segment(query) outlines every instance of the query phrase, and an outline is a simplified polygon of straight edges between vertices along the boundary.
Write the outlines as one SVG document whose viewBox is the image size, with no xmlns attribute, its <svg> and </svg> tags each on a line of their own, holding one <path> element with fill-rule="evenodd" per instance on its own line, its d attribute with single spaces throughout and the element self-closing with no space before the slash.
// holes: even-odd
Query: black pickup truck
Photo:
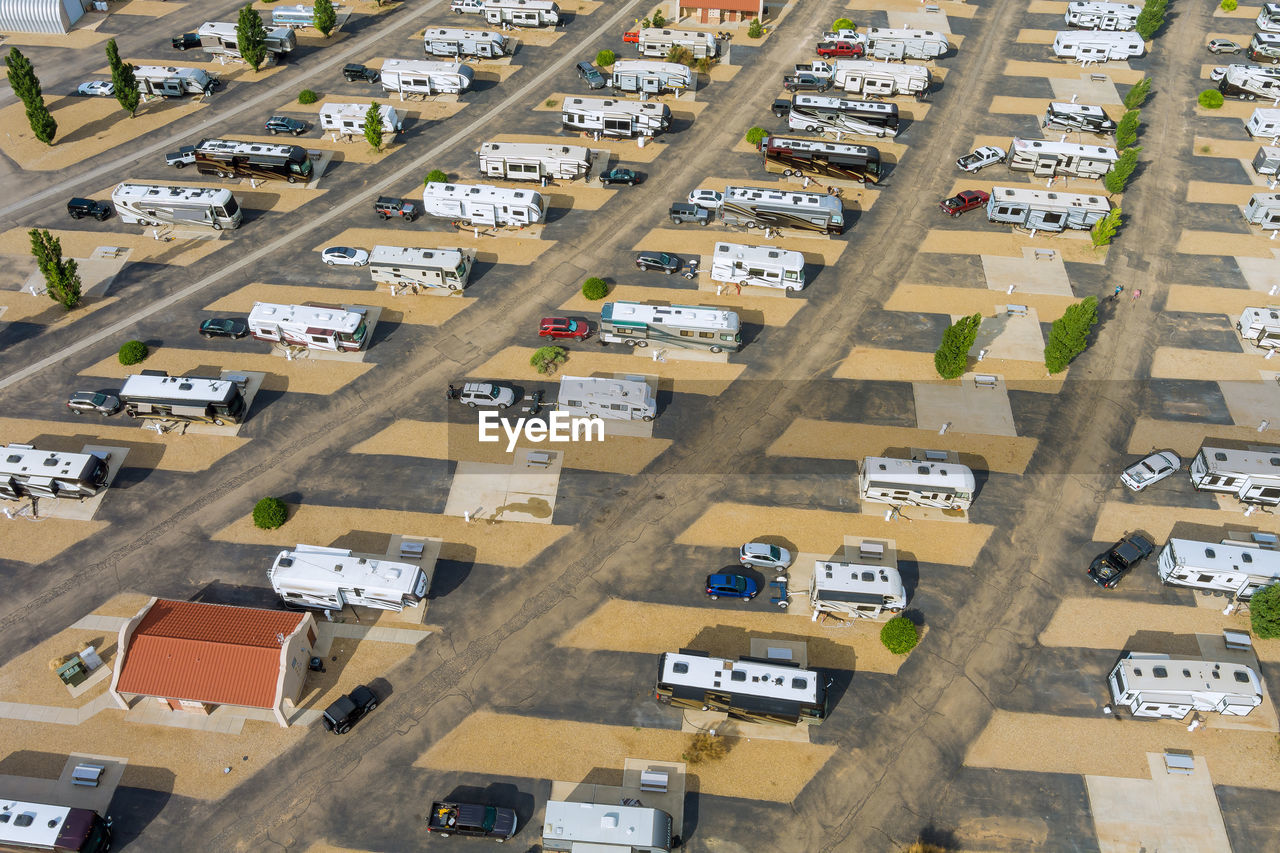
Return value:
<svg viewBox="0 0 1280 853">
<path fill-rule="evenodd" d="M 452 835 L 491 838 L 500 842 L 513 837 L 517 828 L 517 816 L 511 809 L 485 805 L 440 801 L 432 803 L 427 823 L 427 831 L 445 837 Z"/>
<path fill-rule="evenodd" d="M 1154 551 L 1155 545 L 1146 537 L 1138 532 L 1126 536 L 1102 554 L 1094 558 L 1088 570 L 1089 577 L 1100 586 L 1107 589 L 1114 588 L 1122 576 L 1135 565 Z"/>
</svg>

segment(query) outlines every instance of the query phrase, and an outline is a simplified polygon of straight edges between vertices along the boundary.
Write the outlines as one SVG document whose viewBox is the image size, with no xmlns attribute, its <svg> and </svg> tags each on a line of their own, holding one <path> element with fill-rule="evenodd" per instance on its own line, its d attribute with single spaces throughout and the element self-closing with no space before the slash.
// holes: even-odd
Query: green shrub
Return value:
<svg viewBox="0 0 1280 853">
<path fill-rule="evenodd" d="M 1270 639 L 1280 637 L 1280 584 L 1272 584 L 1254 594 L 1249 603 L 1251 626 L 1254 633 L 1259 639 Z"/>
<path fill-rule="evenodd" d="M 754 147 L 758 147 L 763 139 L 768 135 L 768 131 L 758 126 L 754 126 L 748 130 L 745 137 L 748 144 Z"/>
<path fill-rule="evenodd" d="M 1117 206 L 1096 223 L 1091 230 L 1091 239 L 1094 246 L 1099 247 L 1109 245 L 1117 232 L 1122 220 L 1122 209 Z"/>
<path fill-rule="evenodd" d="M 438 169 L 433 169 L 424 177 L 424 185 L 430 183 L 448 183 L 448 174 Z"/>
<path fill-rule="evenodd" d="M 547 374 L 554 373 L 567 358 L 568 353 L 564 348 L 557 346 L 544 346 L 537 349 L 530 358 L 530 364 L 541 374 Z"/>
<path fill-rule="evenodd" d="M 959 319 L 945 330 L 939 347 L 934 356 L 935 368 L 942 379 L 954 379 L 960 377 L 967 368 L 969 352 L 975 341 L 981 321 L 981 314 L 974 314 Z"/>
<path fill-rule="evenodd" d="M 288 513 L 287 506 L 281 499 L 273 497 L 264 497 L 255 504 L 253 511 L 253 520 L 256 527 L 260 529 L 276 529 L 283 525 L 287 519 Z"/>
<path fill-rule="evenodd" d="M 681 45 L 672 45 L 664 58 L 665 61 L 671 63 L 692 66 L 694 59 L 692 52 L 689 48 Z"/>
<path fill-rule="evenodd" d="M 1208 109 L 1217 109 L 1222 107 L 1224 103 L 1224 97 L 1222 93 L 1216 89 L 1203 90 L 1198 97 L 1198 102 L 1201 107 Z"/>
<path fill-rule="evenodd" d="M 651 18 L 651 26 L 655 28 L 661 28 L 668 22 L 663 15 L 660 8 L 655 10 Z"/>
<path fill-rule="evenodd" d="M 582 288 L 582 295 L 589 300 L 596 301 L 605 298 L 608 294 L 608 285 L 603 279 L 596 277 L 591 277 L 584 281 Z"/>
<path fill-rule="evenodd" d="M 554 98 L 548 98 L 544 103 L 545 107 L 554 108 L 558 105 L 558 100 Z"/>
<path fill-rule="evenodd" d="M 895 616 L 883 625 L 880 635 L 882 643 L 890 652 L 900 655 L 910 652 L 917 644 L 919 640 L 919 633 L 915 624 L 905 616 Z"/>
<path fill-rule="evenodd" d="M 611 50 L 606 49 L 598 52 L 596 59 L 596 65 L 600 67 L 605 68 L 612 66 L 616 61 L 616 54 Z"/>
<path fill-rule="evenodd" d="M 761 22 L 758 18 L 752 20 L 749 26 L 747 33 L 748 37 L 754 39 L 762 38 L 765 34 L 765 30 Z"/>
<path fill-rule="evenodd" d="M 318 95 L 315 91 L 308 89 L 304 89 L 299 94 L 298 99 L 298 103 L 307 105 L 316 103 L 319 99 Z"/>
<path fill-rule="evenodd" d="M 1091 296 L 1068 307 L 1063 315 L 1052 324 L 1048 341 L 1044 351 L 1046 369 L 1053 375 L 1065 369 L 1073 359 L 1086 349 L 1091 328 L 1097 323 L 1097 297 Z"/>
<path fill-rule="evenodd" d="M 1140 111 L 1135 108 L 1126 112 L 1117 124 L 1116 135 L 1116 147 L 1121 150 L 1133 146 L 1137 139 L 1138 130 L 1140 125 Z"/>
<path fill-rule="evenodd" d="M 1238 6 L 1237 0 L 1221 0 L 1220 7 L 1223 10 L 1228 12 L 1235 11 Z"/>
<path fill-rule="evenodd" d="M 831 32 L 838 32 L 841 30 L 852 30 L 857 28 L 854 21 L 846 17 L 836 19 L 831 25 Z"/>
<path fill-rule="evenodd" d="M 1138 154 L 1142 149 L 1138 147 L 1128 147 L 1121 152 L 1116 162 L 1103 178 L 1104 185 L 1109 193 L 1118 194 L 1123 192 L 1129 179 L 1136 167 Z"/>
<path fill-rule="evenodd" d="M 121 346 L 119 350 L 118 357 L 120 363 L 127 366 L 137 364 L 143 361 L 149 355 L 149 348 L 144 342 L 137 340 L 130 340 Z"/>
<path fill-rule="evenodd" d="M 1150 78 L 1144 77 L 1136 84 L 1126 94 L 1123 99 L 1123 103 L 1127 110 L 1135 110 L 1140 108 L 1145 102 L 1151 90 L 1152 82 Z"/>
</svg>

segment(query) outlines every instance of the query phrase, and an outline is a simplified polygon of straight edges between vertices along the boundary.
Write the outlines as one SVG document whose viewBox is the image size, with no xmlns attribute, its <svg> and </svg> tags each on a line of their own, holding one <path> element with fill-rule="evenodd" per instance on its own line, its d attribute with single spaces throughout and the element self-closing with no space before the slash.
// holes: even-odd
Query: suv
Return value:
<svg viewBox="0 0 1280 853">
<path fill-rule="evenodd" d="M 66 405 L 75 414 L 94 412 L 104 416 L 108 416 L 118 412 L 121 406 L 118 396 L 102 392 L 84 391 L 78 391 L 70 395 Z"/>
<path fill-rule="evenodd" d="M 112 208 L 109 203 L 83 198 L 72 198 L 67 204 L 67 212 L 74 219 L 80 219 L 86 216 L 91 216 L 100 221 L 107 219 L 112 214 Z"/>
<path fill-rule="evenodd" d="M 495 383 L 467 382 L 456 397 L 462 404 L 472 408 L 483 406 L 495 407 L 501 409 L 505 409 L 516 403 L 516 395 L 514 390 L 511 386 Z"/>
<path fill-rule="evenodd" d="M 346 734 L 355 723 L 377 707 L 378 702 L 376 696 L 369 687 L 362 685 L 357 687 L 348 695 L 339 698 L 326 709 L 322 716 L 322 723 L 326 729 L 337 735 Z"/>
<path fill-rule="evenodd" d="M 351 82 L 362 81 L 371 83 L 375 83 L 379 81 L 380 75 L 377 70 L 368 68 L 364 65 L 355 63 L 349 63 L 344 66 L 342 70 L 343 75 L 347 82 Z"/>
<path fill-rule="evenodd" d="M 676 203 L 671 205 L 669 212 L 670 221 L 674 224 L 694 222 L 704 226 L 709 224 L 711 220 L 711 212 L 705 208 L 697 205 L 685 203 Z"/>
<path fill-rule="evenodd" d="M 584 61 L 576 64 L 575 68 L 579 77 L 585 81 L 590 89 L 599 89 L 605 87 L 605 79 L 599 70 L 590 62 Z"/>
<path fill-rule="evenodd" d="M 682 262 L 678 256 L 667 253 L 646 251 L 638 253 L 635 259 L 636 267 L 640 270 L 647 270 L 660 271 L 670 275 L 674 274 L 680 270 Z"/>
<path fill-rule="evenodd" d="M 201 44 L 200 36 L 195 33 L 185 33 L 171 38 L 171 42 L 173 49 L 183 51 L 193 48 L 199 48 Z"/>
<path fill-rule="evenodd" d="M 308 131 L 309 125 L 304 121 L 283 116 L 272 116 L 265 124 L 265 129 L 273 135 L 280 133 L 290 133 L 294 135 L 300 135 Z"/>
<path fill-rule="evenodd" d="M 445 837 L 453 835 L 488 838 L 501 842 L 515 835 L 517 827 L 517 816 L 513 809 L 477 804 L 443 801 L 432 802 L 427 822 L 427 831 Z"/>
<path fill-rule="evenodd" d="M 165 164 L 177 168 L 183 168 L 186 164 L 195 164 L 195 146 L 182 146 L 176 152 L 172 152 L 165 155 Z"/>
<path fill-rule="evenodd" d="M 1114 588 L 1122 576 L 1131 568 L 1154 551 L 1155 545 L 1143 535 L 1135 533 L 1128 535 L 1091 562 L 1087 575 L 1098 585 L 1108 589 Z"/>
<path fill-rule="evenodd" d="M 413 202 L 391 197 L 379 197 L 375 202 L 374 209 L 378 216 L 384 220 L 394 217 L 402 218 L 409 222 L 413 222 L 418 214 L 417 205 Z"/>
</svg>

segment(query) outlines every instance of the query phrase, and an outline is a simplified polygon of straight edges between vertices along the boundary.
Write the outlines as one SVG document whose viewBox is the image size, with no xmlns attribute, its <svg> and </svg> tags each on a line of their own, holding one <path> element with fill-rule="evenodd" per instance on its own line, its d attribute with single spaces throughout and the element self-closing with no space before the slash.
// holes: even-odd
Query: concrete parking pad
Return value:
<svg viewBox="0 0 1280 853">
<path fill-rule="evenodd" d="M 23 506 L 29 509 L 12 519 L 0 519 L 0 529 L 5 532 L 0 538 L 0 558 L 22 563 L 38 564 L 50 559 L 82 541 L 95 535 L 107 526 L 107 522 L 97 521 L 79 521 L 50 518 L 31 519 L 28 502 L 16 505 L 8 504 L 17 514 Z"/>
<path fill-rule="evenodd" d="M 1106 249 L 1094 249 L 1086 231 L 1072 231 L 1056 234 L 1039 233 L 1032 239 L 1028 233 L 1011 230 L 1004 232 L 976 231 L 958 231 L 934 229 L 929 231 L 919 250 L 923 252 L 971 255 L 989 255 L 1020 259 L 1024 257 L 1024 250 L 1028 248 L 1053 249 L 1064 261 L 1099 264 L 1105 263 Z"/>
<path fill-rule="evenodd" d="M 1230 380 L 1256 383 L 1262 376 L 1262 371 L 1271 364 L 1261 356 L 1248 353 L 1215 352 L 1168 347 L 1159 347 L 1154 354 L 1151 367 L 1151 377 L 1156 378 L 1196 379 L 1222 382 Z"/>
<path fill-rule="evenodd" d="M 1270 295 L 1271 288 L 1280 287 L 1280 249 L 1271 249 L 1269 258 L 1255 257 L 1234 257 L 1235 261 L 1251 290 L 1264 291 Z"/>
<path fill-rule="evenodd" d="M 1264 381 L 1244 382 L 1220 382 L 1219 387 L 1232 419 L 1236 425 L 1261 427 L 1265 420 L 1268 424 L 1265 431 L 1272 436 L 1280 427 L 1280 382 L 1274 381 L 1276 376 L 1275 372 L 1263 373 Z"/>
<path fill-rule="evenodd" d="M 561 373 L 578 376 L 650 373 L 656 372 L 660 375 L 659 388 L 693 394 L 716 396 L 744 371 L 744 365 L 670 361 L 641 365 L 631 354 L 629 348 L 619 347 L 606 352 L 597 348 L 571 352 L 568 361 L 561 365 Z M 476 369 L 474 375 L 497 379 L 533 381 L 537 374 L 528 362 L 535 349 L 528 347 L 507 347 Z"/>
<path fill-rule="evenodd" d="M 813 458 L 859 460 L 867 456 L 906 456 L 910 446 L 959 452 L 961 463 L 979 470 L 1018 474 L 1023 473 L 1038 444 L 1036 439 L 1028 437 L 992 437 L 949 430 L 945 435 L 938 435 L 936 430 L 921 429 L 911 430 L 902 427 L 800 419 L 792 422 L 786 430 L 768 449 L 769 455 Z"/>
<path fill-rule="evenodd" d="M 913 383 L 916 419 L 919 429 L 938 431 L 945 423 L 960 433 L 975 433 L 989 435 L 1018 436 L 1006 388 L 1002 380 L 997 380 L 997 388 L 979 387 L 971 379 L 965 378 L 956 383 L 922 382 Z"/>
<path fill-rule="evenodd" d="M 472 714 L 418 758 L 413 766 L 486 775 L 518 776 L 536 779 L 586 779 L 599 768 L 619 766 L 627 756 L 642 755 L 657 761 L 677 761 L 688 746 L 689 736 L 679 731 L 580 723 L 481 711 Z M 689 779 L 690 791 L 711 795 L 790 803 L 833 754 L 835 747 L 774 741 L 736 739 L 725 758 L 698 766 Z"/>
<path fill-rule="evenodd" d="M 988 319 L 1012 300 L 1027 306 L 1041 322 L 1051 322 L 1061 316 L 1067 307 L 1077 301 L 1073 295 L 1056 295 L 1015 292 L 1016 297 L 986 289 L 940 286 L 921 284 L 899 284 L 883 308 L 888 311 L 906 311 L 924 313 L 943 313 L 954 316 L 964 316 L 977 313 Z M 1017 262 L 1017 259 L 1000 258 L 995 260 Z"/>
<path fill-rule="evenodd" d="M 1188 607 L 1100 597 L 1096 596 L 1066 598 L 1061 601 L 1050 622 L 1040 634 L 1038 640 L 1043 646 L 1123 650 L 1136 633 L 1150 631 L 1157 625 L 1160 632 L 1175 635 L 1214 634 L 1225 628 L 1249 631 L 1249 617 L 1242 613 L 1231 616 L 1223 616 L 1222 598 L 1205 598 L 1209 606 Z M 1274 644 L 1260 643 L 1254 648 L 1270 650 Z M 1153 565 L 1138 570 L 1155 571 Z M 1280 655 L 1280 651 L 1272 650 L 1272 657 Z"/>
<path fill-rule="evenodd" d="M 1170 774 L 1165 766 L 1163 753 L 1147 753 L 1151 780 L 1123 779 L 1099 776 L 1085 776 L 1085 782 L 1090 800 L 1090 807 L 1101 853 L 1126 853 L 1135 849 L 1204 851 L 1225 851 L 1231 848 L 1206 760 L 1200 756 L 1194 759 L 1195 769 L 1190 775 Z"/>
<path fill-rule="evenodd" d="M 162 369 L 174 376 L 191 375 L 196 369 L 217 365 L 222 369 L 237 371 L 255 371 L 267 374 L 261 388 L 274 391 L 293 391 L 298 393 L 331 394 L 373 368 L 373 364 L 305 360 L 283 361 L 269 353 L 236 351 L 216 352 L 161 347 L 153 351 L 141 366 L 122 366 L 115 354 L 85 369 L 83 376 L 108 376 L 121 379 L 142 369 Z M 249 344 L 230 344 L 230 346 L 256 346 Z"/>
<path fill-rule="evenodd" d="M 969 354 L 974 361 L 972 368 L 974 372 L 980 373 L 991 367 L 991 372 L 995 372 L 994 363 L 1007 360 L 1018 361 L 1028 361 L 1043 365 L 1044 355 L 1044 342 L 1039 319 L 1034 309 L 1027 306 L 1025 313 L 1017 314 L 1008 313 L 1003 306 L 999 306 L 995 317 L 984 317 L 974 345 Z M 953 315 L 953 321 L 959 319 L 959 315 Z M 976 363 L 979 358 L 985 359 L 980 363 Z"/>
<path fill-rule="evenodd" d="M 435 326 L 440 326 L 477 302 L 463 298 L 436 299 L 412 295 L 393 296 L 385 290 L 346 290 L 333 288 L 264 284 L 251 284 L 222 297 L 205 307 L 206 311 L 217 313 L 247 313 L 255 302 L 261 301 L 282 304 L 302 304 L 312 301 L 331 303 L 338 299 L 380 307 L 380 322 Z"/>
<path fill-rule="evenodd" d="M 80 446 L 90 442 L 122 444 L 130 449 L 132 466 L 184 472 L 204 471 L 221 458 L 245 445 L 247 439 L 217 436 L 202 436 L 196 441 L 178 441 L 174 434 L 159 436 L 153 431 L 142 429 L 136 421 L 118 418 L 110 421 L 100 419 L 72 422 L 63 422 L 0 418 L 0 440 L 30 443 L 40 448 L 65 452 L 77 452 Z"/>
<path fill-rule="evenodd" d="M 1020 257 L 1013 258 L 994 255 L 982 255 L 981 259 L 988 288 L 1005 292 L 1009 296 L 1004 302 L 1017 301 L 1016 295 L 1024 292 L 1074 298 L 1062 253 L 1052 249 L 1052 257 L 1036 257 L 1037 248 L 1033 246 L 1024 246 Z"/>
<path fill-rule="evenodd" d="M 410 228 L 402 229 L 384 227 L 380 228 L 349 228 L 313 248 L 317 251 L 333 244 L 371 248 L 378 244 L 414 248 L 462 248 L 475 249 L 478 262 L 527 265 L 532 263 L 548 249 L 555 245 L 555 241 L 545 241 L 532 236 L 532 232 L 519 232 L 503 231 L 491 233 L 482 228 L 478 240 L 473 229 L 446 231 L 424 231 Z M 421 193 L 407 196 L 421 203 Z M 360 273 L 361 277 L 369 275 L 366 270 Z"/>
<path fill-rule="evenodd" d="M 1261 513 L 1255 514 L 1247 522 L 1242 519 L 1242 507 L 1230 498 L 1228 506 L 1241 507 L 1232 511 L 1179 507 L 1174 513 L 1169 506 L 1144 505 L 1108 500 L 1100 509 L 1091 538 L 1100 542 L 1114 542 L 1130 531 L 1139 529 L 1153 536 L 1155 542 L 1163 542 L 1168 539 L 1175 524 L 1179 523 L 1218 527 L 1233 523 L 1239 523 L 1280 534 L 1280 517 Z"/>
<path fill-rule="evenodd" d="M 445 515 L 469 518 L 473 520 L 514 521 L 545 524 L 552 524 L 563 456 L 556 451 L 537 451 L 549 454 L 553 461 L 547 466 L 536 465 L 530 460 L 531 447 L 517 447 L 508 464 L 483 463 L 463 461 L 458 462 L 444 511 Z"/>
<path fill-rule="evenodd" d="M 734 310 L 743 324 L 756 324 L 764 326 L 782 326 L 789 322 L 805 304 L 802 300 L 778 299 L 745 293 L 741 295 L 733 294 L 731 302 L 711 297 L 695 288 L 663 288 L 635 285 L 617 284 L 610 287 L 608 301 L 629 301 L 689 305 Z M 592 315 L 598 314 L 601 302 L 587 300 L 578 289 L 558 310 L 567 314 L 586 313 Z"/>
</svg>

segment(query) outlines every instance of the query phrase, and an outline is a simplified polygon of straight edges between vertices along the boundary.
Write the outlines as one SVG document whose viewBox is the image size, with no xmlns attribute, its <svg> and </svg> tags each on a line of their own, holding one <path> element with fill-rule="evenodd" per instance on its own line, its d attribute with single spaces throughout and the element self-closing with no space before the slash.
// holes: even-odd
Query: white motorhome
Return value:
<svg viewBox="0 0 1280 853">
<path fill-rule="evenodd" d="M 779 288 L 791 292 L 797 292 L 804 289 L 806 283 L 803 255 L 799 252 L 768 246 L 752 246 L 718 241 L 714 248 L 710 276 L 711 280 L 739 285 L 749 285 Z"/>
<path fill-rule="evenodd" d="M 944 56 L 951 48 L 945 33 L 921 29 L 869 27 L 864 36 L 867 54 L 877 59 L 890 60 L 917 59 L 931 60 Z"/>
<path fill-rule="evenodd" d="M 544 179 L 572 180 L 587 177 L 593 164 L 591 150 L 582 146 L 503 142 L 484 142 L 477 153 L 479 158 L 479 171 L 486 177 L 511 180 L 540 181 Z"/>
<path fill-rule="evenodd" d="M 886 613 L 896 614 L 905 609 L 907 602 L 905 588 L 896 565 L 896 552 L 885 543 L 863 542 L 860 546 L 857 562 L 827 561 L 816 561 L 809 591 L 812 619 L 816 620 L 820 614 L 831 614 L 839 618 L 876 618 Z"/>
<path fill-rule="evenodd" d="M 214 230 L 236 229 L 242 221 L 242 211 L 230 190 L 221 188 L 121 183 L 112 191 L 112 201 L 121 222 L 151 226 L 165 224 L 208 227 Z"/>
<path fill-rule="evenodd" d="M 683 64 L 662 61 L 644 60 L 624 60 L 620 59 L 611 67 L 610 84 L 615 92 L 641 93 L 648 95 L 655 95 L 668 92 L 680 92 L 690 88 L 693 84 L 692 70 Z"/>
<path fill-rule="evenodd" d="M 566 97 L 562 106 L 562 126 L 571 131 L 595 133 L 607 137 L 630 138 L 642 136 L 651 137 L 668 129 L 671 121 L 671 111 L 667 104 L 659 102 L 644 102 L 585 97 Z"/>
<path fill-rule="evenodd" d="M 1280 3 L 1264 3 L 1255 21 L 1255 23 L 1259 30 L 1266 32 L 1280 32 Z"/>
<path fill-rule="evenodd" d="M 1258 446 L 1243 450 L 1228 449 L 1202 446 L 1188 468 L 1192 486 L 1198 490 L 1228 494 L 1243 502 L 1271 506 L 1280 505 L 1280 447 Z"/>
<path fill-rule="evenodd" d="M 1263 701 L 1260 678 L 1252 668 L 1240 664 L 1199 660 L 1175 660 L 1168 655 L 1130 652 L 1119 660 L 1107 678 L 1113 701 L 1136 717 L 1183 719 L 1192 711 L 1221 713 L 1225 716 L 1246 716 Z"/>
<path fill-rule="evenodd" d="M 1243 214 L 1245 219 L 1249 224 L 1258 225 L 1264 230 L 1280 231 L 1280 193 L 1255 193 L 1244 207 Z"/>
<path fill-rule="evenodd" d="M 513 226 L 522 227 L 542 222 L 547 211 L 546 199 L 534 190 L 511 189 L 482 184 L 455 184 L 432 182 L 426 185 L 423 192 L 424 212 L 428 215 L 459 221 L 471 226 Z"/>
<path fill-rule="evenodd" d="M 1252 166 L 1258 175 L 1275 179 L 1280 173 L 1280 147 L 1272 146 L 1264 146 L 1259 148 L 1252 162 Z"/>
<path fill-rule="evenodd" d="M 688 48 L 695 59 L 706 57 L 714 57 L 718 55 L 718 43 L 713 33 L 706 32 L 677 30 L 660 28 L 643 28 L 639 30 L 637 43 L 639 54 L 647 56 L 666 56 L 672 47 L 678 46 Z"/>
<path fill-rule="evenodd" d="M 1220 593 L 1242 600 L 1249 600 L 1258 590 L 1280 581 L 1280 551 L 1261 548 L 1256 542 L 1249 545 L 1226 542 L 1216 543 L 1171 538 L 1160 552 L 1157 562 L 1159 576 L 1165 584 L 1199 589 L 1207 593 Z"/>
<path fill-rule="evenodd" d="M 1250 136 L 1257 138 L 1280 138 L 1280 108 L 1256 108 L 1246 123 L 1246 130 Z"/>
<path fill-rule="evenodd" d="M 745 186 L 726 186 L 719 210 L 721 221 L 728 225 L 741 225 L 747 228 L 791 228 L 834 235 L 844 233 L 843 207 L 839 197 L 826 193 L 778 190 L 767 187 Z"/>
<path fill-rule="evenodd" d="M 400 93 L 402 101 L 406 94 L 420 94 L 425 96 L 441 94 L 461 94 L 471 87 L 474 77 L 473 69 L 465 64 L 419 60 L 387 59 L 383 64 L 380 74 L 382 88 L 386 91 Z"/>
<path fill-rule="evenodd" d="M 405 607 L 417 607 L 426 596 L 428 581 L 424 570 L 411 564 L 357 556 L 348 550 L 298 544 L 295 549 L 279 552 L 269 572 L 272 589 L 289 605 L 337 612 L 350 604 L 398 612 Z"/>
<path fill-rule="evenodd" d="M 1133 4 L 1109 2 L 1095 2 L 1095 0 L 1074 0 L 1068 3 L 1064 18 L 1067 26 L 1083 29 L 1098 30 L 1130 31 L 1135 28 L 1138 16 L 1142 7 Z"/>
<path fill-rule="evenodd" d="M 1260 348 L 1273 349 L 1280 349 L 1280 308 L 1272 307 L 1268 308 L 1246 307 L 1236 323 L 1236 328 L 1243 340 Z"/>
<path fill-rule="evenodd" d="M 518 27 L 536 27 L 557 26 L 560 21 L 560 10 L 557 4 L 551 0 L 484 0 L 482 12 L 488 24 Z"/>
<path fill-rule="evenodd" d="M 220 85 L 220 80 L 202 69 L 188 67 L 168 66 L 144 66 L 135 66 L 134 73 L 141 93 L 170 97 L 178 97 L 190 94 L 207 95 Z"/>
<path fill-rule="evenodd" d="M 249 333 L 258 340 L 323 351 L 340 352 L 355 352 L 364 349 L 368 336 L 364 313 L 346 310 L 340 307 L 313 305 L 289 305 L 255 302 L 248 316 Z"/>
<path fill-rule="evenodd" d="M 206 53 L 216 56 L 226 56 L 236 59 L 241 59 L 238 43 L 235 24 L 223 22 L 207 22 L 198 27 L 197 34 L 200 39 L 202 48 Z M 296 48 L 296 36 L 290 27 L 278 27 L 268 30 L 265 43 L 268 64 L 275 62 Z"/>
<path fill-rule="evenodd" d="M 55 499 L 69 498 L 78 500 L 94 496 L 107 487 L 110 454 L 104 452 L 66 453 L 36 449 L 33 445 L 11 443 L 0 448 L 0 499 L 17 500 L 28 497 Z"/>
<path fill-rule="evenodd" d="M 1011 142 L 1007 163 L 1011 170 L 1029 172 L 1038 177 L 1066 176 L 1083 178 L 1100 179 L 1114 166 L 1119 156 L 1114 148 L 1034 139 L 1015 138 Z"/>
<path fill-rule="evenodd" d="M 1273 100 L 1280 99 L 1280 70 L 1237 64 L 1228 66 L 1218 84 L 1218 89 L 1224 96 L 1242 100 Z"/>
<path fill-rule="evenodd" d="M 916 506 L 966 510 L 972 505 L 976 488 L 976 480 L 971 469 L 958 463 L 937 461 L 933 459 L 922 460 L 881 457 L 865 457 L 859 470 L 859 496 L 862 501 L 890 504 L 896 506 Z"/>
<path fill-rule="evenodd" d="M 1108 135 L 1114 133 L 1118 125 L 1100 106 L 1065 102 L 1051 102 L 1042 121 L 1042 126 L 1047 129 L 1069 131 L 1089 132 L 1099 135 Z"/>
<path fill-rule="evenodd" d="M 541 848 L 546 851 L 580 851 L 584 853 L 670 853 L 672 842 L 672 818 L 666 811 L 634 805 L 618 805 L 550 800 L 546 803 Z"/>
<path fill-rule="evenodd" d="M 1036 231 L 1058 232 L 1068 229 L 1088 230 L 1111 210 L 1111 206 L 1106 197 L 1003 187 L 992 187 L 987 207 L 988 221 L 1012 224 Z"/>
<path fill-rule="evenodd" d="M 1057 33 L 1053 45 L 1054 54 L 1059 58 L 1085 62 L 1091 61 L 1099 63 L 1114 60 L 1125 60 L 1142 56 L 1145 51 L 1145 42 L 1138 34 L 1130 32 L 1083 31 L 1062 31 Z"/>
<path fill-rule="evenodd" d="M 1280 64 L 1280 33 L 1258 32 L 1253 35 L 1246 49 L 1245 54 L 1252 62 L 1267 62 L 1273 65 Z"/>
<path fill-rule="evenodd" d="M 467 286 L 474 261 L 474 251 L 457 248 L 436 248 L 430 249 L 375 245 L 370 253 L 368 265 L 374 284 L 387 284 L 392 295 L 399 295 L 407 290 L 416 293 L 422 288 L 461 291 Z"/>
<path fill-rule="evenodd" d="M 453 28 L 427 28 L 424 33 L 424 50 L 428 55 L 441 56 L 472 56 L 482 58 L 498 58 L 506 55 L 512 50 L 508 37 L 498 32 Z"/>
<path fill-rule="evenodd" d="M 868 60 L 838 60 L 833 64 L 832 80 L 835 85 L 843 88 L 846 93 L 887 97 L 902 95 L 911 95 L 923 100 L 930 89 L 932 76 L 930 70 L 924 66 Z"/>
<path fill-rule="evenodd" d="M 584 417 L 596 417 L 608 420 L 633 420 L 652 421 L 657 413 L 656 399 L 650 386 L 642 376 L 627 376 L 623 378 L 601 377 L 578 377 L 565 375 L 561 377 L 557 401 L 559 410 L 569 414 Z"/>
<path fill-rule="evenodd" d="M 363 139 L 364 127 L 370 104 L 342 103 L 323 103 L 319 112 L 319 120 L 322 131 L 330 132 L 335 139 L 340 136 L 349 139 Z M 391 105 L 381 104 L 378 108 L 384 134 L 399 134 L 403 129 L 402 115 Z"/>
</svg>

